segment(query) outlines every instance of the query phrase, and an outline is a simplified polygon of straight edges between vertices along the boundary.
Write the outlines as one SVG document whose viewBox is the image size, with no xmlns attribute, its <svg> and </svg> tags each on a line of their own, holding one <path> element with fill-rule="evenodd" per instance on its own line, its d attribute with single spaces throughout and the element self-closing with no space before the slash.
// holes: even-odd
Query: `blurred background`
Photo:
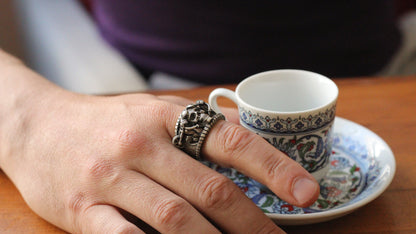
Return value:
<svg viewBox="0 0 416 234">
<path fill-rule="evenodd" d="M 87 9 L 89 0 L 0 0 L 0 48 L 24 61 L 27 65 L 55 83 L 71 91 L 90 94 L 108 94 L 143 91 L 149 89 L 149 85 L 135 68 L 117 51 L 106 43 L 100 35 Z M 416 74 L 416 0 L 395 0 L 398 22 L 403 35 L 403 46 L 386 70 L 376 75 L 391 76 Z M 162 83 L 166 84 L 172 77 L 162 74 Z M 193 87 L 192 83 L 187 86 L 176 86 L 169 84 L 164 87 L 176 88 Z"/>
<path fill-rule="evenodd" d="M 101 36 L 88 10 L 86 1 L 80 0 L 0 0 L 0 48 L 24 61 L 28 66 L 53 82 L 64 88 L 75 92 L 101 95 L 143 91 L 148 89 L 147 84 L 139 72 L 117 51 L 106 43 Z"/>
</svg>

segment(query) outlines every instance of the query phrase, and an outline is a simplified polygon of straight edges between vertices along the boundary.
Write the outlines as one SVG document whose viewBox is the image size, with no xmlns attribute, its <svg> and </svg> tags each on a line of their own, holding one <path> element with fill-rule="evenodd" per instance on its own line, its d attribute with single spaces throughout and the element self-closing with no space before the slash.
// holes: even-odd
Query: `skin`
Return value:
<svg viewBox="0 0 416 234">
<path fill-rule="evenodd" d="M 47 221 L 69 232 L 78 233 L 142 233 L 147 225 L 163 233 L 278 233 L 283 232 L 248 199 L 238 187 L 225 177 L 196 161 L 175 147 L 171 143 L 177 118 L 184 108 L 193 101 L 171 96 L 155 96 L 147 94 L 131 94 L 107 97 L 82 95 L 63 90 L 29 69 L 16 59 L 0 50 L 0 167 L 14 183 L 31 209 Z M 233 167 L 264 184 L 284 200 L 298 206 L 309 206 L 318 198 L 319 185 L 304 169 L 258 136 L 238 125 L 238 115 L 235 109 L 223 109 L 228 121 L 219 121 L 210 131 L 202 149 L 202 154 L 206 159 L 227 167 Z"/>
</svg>

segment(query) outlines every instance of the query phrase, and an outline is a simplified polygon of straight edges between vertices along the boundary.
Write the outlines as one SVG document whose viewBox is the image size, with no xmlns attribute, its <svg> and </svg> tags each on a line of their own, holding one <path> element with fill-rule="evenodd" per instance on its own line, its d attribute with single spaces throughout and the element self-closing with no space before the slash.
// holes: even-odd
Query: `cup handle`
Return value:
<svg viewBox="0 0 416 234">
<path fill-rule="evenodd" d="M 228 89 L 222 88 L 217 88 L 210 93 L 208 101 L 214 111 L 218 113 L 221 113 L 221 111 L 217 103 L 217 98 L 221 96 L 225 97 L 231 100 L 238 105 L 238 103 L 235 92 Z"/>
</svg>

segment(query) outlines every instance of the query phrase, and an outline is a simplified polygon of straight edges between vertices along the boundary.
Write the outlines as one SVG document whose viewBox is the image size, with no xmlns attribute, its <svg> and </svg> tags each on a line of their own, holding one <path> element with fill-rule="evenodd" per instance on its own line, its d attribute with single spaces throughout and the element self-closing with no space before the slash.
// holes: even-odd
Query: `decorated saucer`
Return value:
<svg viewBox="0 0 416 234">
<path fill-rule="evenodd" d="M 326 221 L 337 218 L 352 212 L 372 201 L 384 192 L 393 179 L 395 172 L 395 161 L 394 156 L 390 148 L 381 138 L 371 131 L 364 127 L 348 120 L 336 116 L 335 121 L 333 139 L 333 151 L 331 157 L 331 166 L 329 171 L 326 175 L 320 182 L 320 195 L 317 201 L 311 206 L 307 208 L 302 208 L 291 205 L 280 199 L 269 190 L 252 179 L 231 168 L 223 168 L 213 164 L 207 165 L 229 178 L 261 209 L 272 219 L 278 224 L 287 225 L 309 224 Z"/>
</svg>

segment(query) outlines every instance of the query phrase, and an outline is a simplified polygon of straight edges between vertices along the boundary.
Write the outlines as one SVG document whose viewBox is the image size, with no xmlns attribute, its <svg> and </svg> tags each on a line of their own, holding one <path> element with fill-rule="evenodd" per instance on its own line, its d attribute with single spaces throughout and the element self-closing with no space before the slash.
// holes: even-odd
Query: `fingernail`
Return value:
<svg viewBox="0 0 416 234">
<path fill-rule="evenodd" d="M 317 182 L 312 180 L 308 178 L 299 178 L 301 179 L 297 179 L 293 187 L 292 193 L 295 198 L 300 204 L 304 204 L 309 202 L 314 196 L 318 188 L 318 186 Z"/>
</svg>

